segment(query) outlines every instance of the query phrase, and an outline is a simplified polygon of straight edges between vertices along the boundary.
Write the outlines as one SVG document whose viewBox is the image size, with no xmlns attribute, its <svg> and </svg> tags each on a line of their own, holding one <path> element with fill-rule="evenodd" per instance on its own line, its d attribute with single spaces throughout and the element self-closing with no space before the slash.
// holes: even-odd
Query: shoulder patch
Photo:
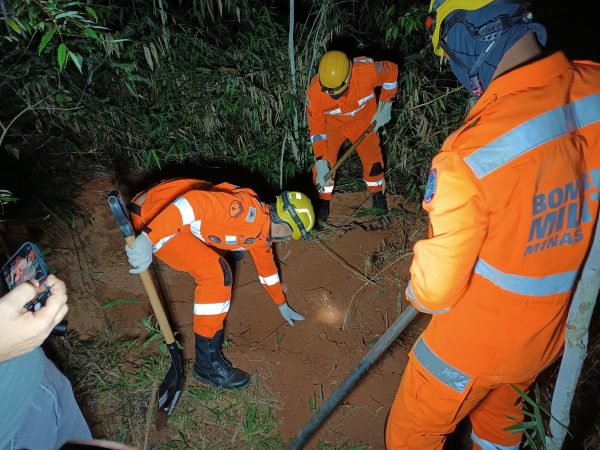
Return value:
<svg viewBox="0 0 600 450">
<path fill-rule="evenodd" d="M 220 243 L 221 241 L 222 240 L 218 237 L 213 235 L 209 235 L 208 238 L 211 241 L 216 243 Z"/>
<path fill-rule="evenodd" d="M 248 244 L 249 245 L 254 243 L 255 242 L 255 238 L 251 237 L 247 238 L 244 242 L 244 244 Z"/>
<path fill-rule="evenodd" d="M 434 197 L 437 187 L 437 173 L 436 169 L 432 169 L 429 174 L 426 185 L 424 199 L 424 203 L 430 203 Z"/>
<path fill-rule="evenodd" d="M 381 63 L 376 63 L 375 66 L 376 71 L 378 72 L 382 72 L 383 68 Z"/>
<path fill-rule="evenodd" d="M 254 207 L 249 207 L 248 213 L 245 219 L 248 222 L 252 223 L 255 221 L 256 215 L 256 208 Z"/>
<path fill-rule="evenodd" d="M 244 211 L 244 209 L 241 201 L 237 200 L 233 200 L 230 205 L 229 212 L 230 216 L 236 218 L 240 216 Z"/>
</svg>

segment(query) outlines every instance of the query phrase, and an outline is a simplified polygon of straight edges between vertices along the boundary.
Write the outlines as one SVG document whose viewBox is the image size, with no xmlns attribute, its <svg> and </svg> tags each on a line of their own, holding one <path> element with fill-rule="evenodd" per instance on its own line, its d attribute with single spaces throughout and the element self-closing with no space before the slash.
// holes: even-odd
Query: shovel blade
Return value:
<svg viewBox="0 0 600 450">
<path fill-rule="evenodd" d="M 180 398 L 183 388 L 183 373 L 181 355 L 178 344 L 179 343 L 175 342 L 174 343 L 167 345 L 171 359 L 171 365 L 164 379 L 159 387 L 158 394 L 158 408 L 170 414 L 177 404 Z"/>
</svg>

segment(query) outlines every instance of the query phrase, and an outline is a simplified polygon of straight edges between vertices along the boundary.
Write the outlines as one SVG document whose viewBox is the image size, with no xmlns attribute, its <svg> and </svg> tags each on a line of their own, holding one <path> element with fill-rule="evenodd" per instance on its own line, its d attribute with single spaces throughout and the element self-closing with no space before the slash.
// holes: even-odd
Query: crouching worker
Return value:
<svg viewBox="0 0 600 450">
<path fill-rule="evenodd" d="M 288 306 L 280 281 L 271 246 L 273 241 L 308 239 L 314 224 L 314 212 L 310 201 L 304 194 L 296 192 L 284 192 L 271 204 L 263 204 L 253 190 L 224 183 L 216 185 L 201 180 L 180 179 L 163 182 L 137 195 L 128 206 L 134 228 L 139 234 L 132 248 L 126 247 L 129 261 L 134 267 L 130 272 L 138 273 L 148 268 L 153 255 L 174 269 L 187 272 L 194 277 L 196 284 L 194 306 L 194 326 L 196 355 L 193 376 L 196 380 L 226 389 L 240 388 L 249 383 L 249 374 L 233 366 L 221 355 L 224 336 L 223 323 L 230 306 L 233 278 L 231 269 L 225 258 L 226 251 L 248 251 L 254 261 L 260 281 L 289 325 L 304 318 Z"/>
</svg>

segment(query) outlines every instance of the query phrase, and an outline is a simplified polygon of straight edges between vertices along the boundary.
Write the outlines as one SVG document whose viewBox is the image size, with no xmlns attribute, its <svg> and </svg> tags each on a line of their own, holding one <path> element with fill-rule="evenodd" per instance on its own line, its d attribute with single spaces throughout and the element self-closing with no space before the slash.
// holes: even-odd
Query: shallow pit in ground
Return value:
<svg viewBox="0 0 600 450">
<path fill-rule="evenodd" d="M 412 244 L 426 233 L 425 221 L 408 211 L 413 207 L 402 203 L 400 198 L 389 198 L 390 207 L 400 207 L 386 220 L 354 213 L 359 204 L 371 205 L 365 192 L 337 194 L 332 202 L 331 223 L 335 226 L 311 242 L 278 243 L 276 247 L 282 281 L 286 285 L 288 303 L 307 319 L 293 327 L 286 325 L 258 280 L 253 263 L 248 255 L 236 265 L 232 304 L 226 324 L 227 356 L 234 365 L 252 373 L 254 381 L 272 395 L 280 434 L 285 442 L 295 435 L 322 401 L 327 398 L 398 315 L 399 308 L 407 305 L 402 296 L 407 283 Z M 89 223 L 81 222 L 67 233 L 56 233 L 45 245 L 51 248 L 49 259 L 56 272 L 68 282 L 70 289 L 70 326 L 81 339 L 91 339 L 112 323 L 117 334 L 125 338 L 135 338 L 148 332 L 138 324 L 152 313 L 138 276 L 130 275 L 123 249 L 124 244 L 106 206 L 106 195 L 113 187 L 110 178 L 99 178 L 87 184 L 79 201 L 89 212 Z M 329 419 L 307 448 L 384 448 L 384 423 L 407 359 L 407 352 L 426 323 L 426 317 L 419 317 L 371 370 L 361 383 Z M 186 359 L 194 358 L 192 324 L 193 282 L 187 274 L 174 271 L 163 264 L 155 264 L 155 271 Z M 169 433 L 169 423 L 164 431 L 147 435 L 147 448 L 157 448 Z M 203 431 L 202 442 L 211 442 L 211 433 L 223 434 L 218 428 L 208 426 Z M 106 429 L 91 418 L 97 435 L 107 434 Z M 232 441 L 229 448 L 244 448 L 244 444 Z M 186 383 L 195 384 L 186 372 Z M 86 412 L 93 416 L 96 405 Z M 214 435 L 214 442 L 220 442 L 221 436 Z"/>
</svg>

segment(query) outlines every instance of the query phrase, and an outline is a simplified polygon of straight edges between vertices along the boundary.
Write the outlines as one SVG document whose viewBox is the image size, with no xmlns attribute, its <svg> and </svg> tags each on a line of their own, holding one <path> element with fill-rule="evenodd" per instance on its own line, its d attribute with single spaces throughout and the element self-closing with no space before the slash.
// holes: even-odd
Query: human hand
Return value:
<svg viewBox="0 0 600 450">
<path fill-rule="evenodd" d="M 325 177 L 330 170 L 330 166 L 328 161 L 324 159 L 320 159 L 315 162 L 316 172 L 316 182 L 319 187 L 319 193 L 324 193 L 326 187 L 331 187 L 335 183 L 331 177 L 326 180 L 325 181 Z"/>
<path fill-rule="evenodd" d="M 66 285 L 54 275 L 49 275 L 46 282 L 50 289 L 51 294 L 46 301 L 45 306 L 34 312 L 29 311 L 24 308 L 25 304 L 37 296 L 37 289 L 32 283 L 24 282 L 0 298 L 0 362 L 8 360 L 27 353 L 40 346 L 49 335 L 54 327 L 64 318 L 68 310 Z"/>
<path fill-rule="evenodd" d="M 129 270 L 129 272 L 133 274 L 138 274 L 146 270 L 152 262 L 152 243 L 146 234 L 142 232 L 141 234 L 136 237 L 133 247 L 125 246 L 125 250 L 127 254 L 129 263 L 135 268 Z"/>
<path fill-rule="evenodd" d="M 290 326 L 293 326 L 295 320 L 304 320 L 303 316 L 293 310 L 287 303 L 283 303 L 283 304 L 278 306 L 280 313 Z"/>
<path fill-rule="evenodd" d="M 381 127 L 388 123 L 391 119 L 391 112 L 392 106 L 391 102 L 380 101 L 376 112 L 373 117 L 372 121 L 376 121 L 375 130 L 377 130 Z"/>
</svg>

